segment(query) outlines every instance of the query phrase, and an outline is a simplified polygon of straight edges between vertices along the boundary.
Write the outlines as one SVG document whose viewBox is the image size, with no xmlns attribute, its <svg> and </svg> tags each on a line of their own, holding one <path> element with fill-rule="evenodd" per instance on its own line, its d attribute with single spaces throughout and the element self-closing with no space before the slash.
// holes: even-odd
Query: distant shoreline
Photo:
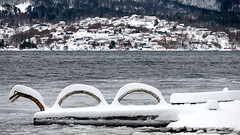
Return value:
<svg viewBox="0 0 240 135">
<path fill-rule="evenodd" d="M 29 52 L 27 51 L 32 52 L 240 52 L 240 50 L 192 50 L 176 49 L 160 50 L 49 50 L 33 49 L 22 49 L 24 50 L 16 49 L 12 49 L 8 50 L 0 49 L 0 51 L 5 52 L 3 51 L 10 52 Z"/>
</svg>

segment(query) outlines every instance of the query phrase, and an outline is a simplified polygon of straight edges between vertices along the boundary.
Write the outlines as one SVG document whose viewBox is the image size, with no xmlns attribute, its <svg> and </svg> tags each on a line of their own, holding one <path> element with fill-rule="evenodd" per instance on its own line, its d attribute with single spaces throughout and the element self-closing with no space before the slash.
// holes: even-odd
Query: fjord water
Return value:
<svg viewBox="0 0 240 135">
<path fill-rule="evenodd" d="M 110 104 L 119 89 L 125 84 L 138 82 L 147 84 L 157 88 L 161 91 L 165 99 L 169 102 L 170 94 L 179 92 L 219 91 L 226 87 L 232 90 L 240 89 L 240 52 L 221 52 L 217 51 L 199 52 L 192 51 L 180 52 L 143 52 L 139 51 L 133 52 L 124 51 L 108 52 L 62 52 L 22 51 L 2 51 L 0 54 L 0 134 L 50 134 L 48 133 L 65 134 L 143 134 L 144 128 L 118 127 L 109 127 L 103 126 L 97 127 L 93 126 L 73 125 L 53 125 L 33 126 L 33 114 L 39 110 L 34 103 L 27 99 L 19 98 L 16 102 L 12 103 L 8 100 L 8 95 L 12 87 L 17 84 L 25 85 L 38 91 L 43 97 L 46 104 L 50 107 L 53 105 L 58 95 L 63 88 L 69 85 L 78 83 L 91 85 L 99 89 L 103 94 L 107 102 Z M 62 107 L 78 107 L 96 105 L 97 101 L 87 96 L 81 95 L 75 95 L 65 100 Z M 141 93 L 137 93 L 124 97 L 122 104 L 156 104 L 155 99 L 149 95 Z"/>
</svg>

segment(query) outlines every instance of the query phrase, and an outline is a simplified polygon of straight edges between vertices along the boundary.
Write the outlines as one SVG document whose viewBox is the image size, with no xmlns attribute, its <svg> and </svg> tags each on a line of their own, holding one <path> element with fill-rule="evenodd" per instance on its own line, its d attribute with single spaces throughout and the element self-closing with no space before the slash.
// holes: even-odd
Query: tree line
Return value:
<svg viewBox="0 0 240 135">
<path fill-rule="evenodd" d="M 27 7 L 26 13 L 22 13 L 17 7 L 7 4 L 1 5 L 6 9 L 1 11 L 0 12 L 0 16 L 1 24 L 3 25 L 7 23 L 11 25 L 17 26 L 26 23 L 30 23 L 35 21 L 42 22 L 57 22 L 62 20 L 68 22 L 76 22 L 82 18 L 99 16 L 97 17 L 113 17 L 136 14 L 149 15 L 153 15 L 157 16 L 162 19 L 166 19 L 170 21 L 176 21 L 184 23 L 199 23 L 206 24 L 214 26 L 218 25 L 222 26 L 235 27 L 240 27 L 240 13 L 230 11 L 230 7 L 232 3 L 227 0 L 219 0 L 224 4 L 221 12 L 202 9 L 190 6 L 183 5 L 177 2 L 164 0 L 152 0 L 151 2 L 145 1 L 121 0 L 117 1 L 109 0 L 49 0 L 35 0 L 32 6 Z M 234 1 L 239 2 L 238 0 L 232 0 Z M 162 4 L 158 3 L 162 2 Z"/>
</svg>

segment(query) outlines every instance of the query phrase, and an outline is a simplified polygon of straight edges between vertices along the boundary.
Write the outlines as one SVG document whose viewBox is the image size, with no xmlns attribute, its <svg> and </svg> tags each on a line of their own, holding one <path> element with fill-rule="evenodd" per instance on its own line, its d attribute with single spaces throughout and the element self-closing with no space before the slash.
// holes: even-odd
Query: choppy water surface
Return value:
<svg viewBox="0 0 240 135">
<path fill-rule="evenodd" d="M 145 128 L 115 127 L 109 127 L 101 126 L 101 127 L 77 125 L 55 125 L 33 126 L 33 115 L 38 109 L 35 104 L 26 99 L 20 98 L 15 103 L 10 103 L 8 99 L 8 94 L 12 87 L 17 84 L 25 85 L 34 88 L 43 96 L 44 100 L 48 106 L 52 106 L 61 90 L 68 85 L 78 83 L 91 85 L 99 89 L 103 94 L 108 103 L 111 103 L 118 90 L 124 85 L 128 83 L 139 82 L 151 85 L 159 89 L 168 102 L 171 94 L 177 92 L 217 91 L 227 87 L 231 90 L 240 88 L 240 52 L 30 52 L 0 52 L 0 134 L 94 134 L 148 134 L 142 131 L 147 129 Z M 74 107 L 96 105 L 97 103 L 95 100 L 87 96 L 79 95 L 75 95 L 65 100 L 62 107 Z M 141 93 L 135 93 L 124 98 L 122 104 L 156 104 L 155 99 L 148 95 Z"/>
</svg>

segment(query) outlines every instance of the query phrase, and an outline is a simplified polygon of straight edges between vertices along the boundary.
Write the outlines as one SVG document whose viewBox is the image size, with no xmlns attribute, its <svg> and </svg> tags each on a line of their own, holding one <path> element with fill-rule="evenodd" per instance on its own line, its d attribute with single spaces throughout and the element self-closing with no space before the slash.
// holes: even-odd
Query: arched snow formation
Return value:
<svg viewBox="0 0 240 135">
<path fill-rule="evenodd" d="M 112 101 L 112 105 L 116 105 L 121 103 L 120 102 L 123 98 L 129 94 L 136 92 L 144 92 L 151 95 L 155 98 L 156 98 L 157 101 L 162 104 L 166 104 L 166 102 L 163 97 L 160 91 L 157 89 L 151 86 L 145 84 L 139 83 L 131 83 L 126 85 L 121 88 L 120 89 L 116 95 L 113 102 Z"/>
<path fill-rule="evenodd" d="M 74 84 L 69 86 L 68 86 L 62 90 L 57 99 L 54 106 L 61 106 L 62 102 L 67 98 L 72 95 L 77 94 L 86 94 L 90 96 L 91 96 L 98 101 L 100 105 L 108 105 L 106 101 L 105 100 L 105 99 L 100 91 L 96 88 L 88 85 L 80 84 Z"/>
<path fill-rule="evenodd" d="M 12 89 L 9 94 L 9 100 L 11 100 L 13 102 L 20 97 L 20 96 L 31 100 L 36 103 L 40 110 L 40 111 L 44 111 L 48 108 L 47 107 L 44 102 L 42 96 L 35 90 L 31 88 L 21 85 L 15 85 Z"/>
</svg>

